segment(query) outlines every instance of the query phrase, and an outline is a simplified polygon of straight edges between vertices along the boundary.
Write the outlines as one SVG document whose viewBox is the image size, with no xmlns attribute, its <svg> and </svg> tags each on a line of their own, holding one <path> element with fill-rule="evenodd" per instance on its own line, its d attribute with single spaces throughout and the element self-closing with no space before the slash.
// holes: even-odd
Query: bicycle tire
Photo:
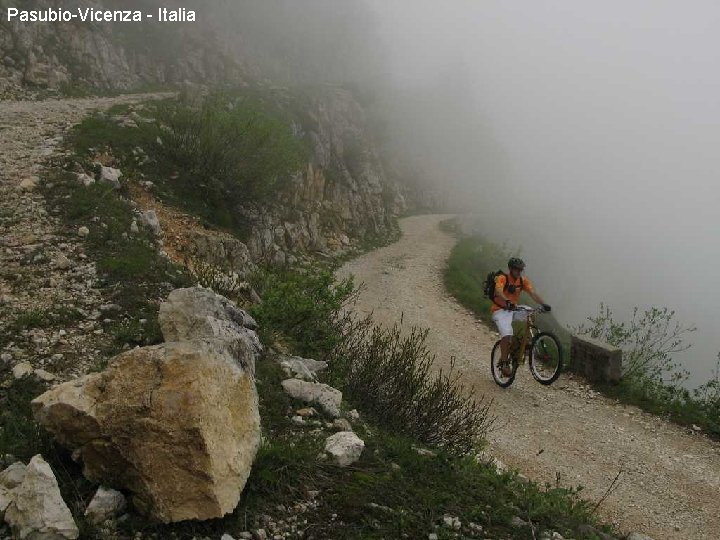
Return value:
<svg viewBox="0 0 720 540">
<path fill-rule="evenodd" d="M 531 343 L 529 358 L 529 366 L 531 373 L 537 382 L 544 385 L 549 385 L 557 380 L 562 370 L 563 364 L 563 351 L 562 346 L 558 338 L 550 332 L 541 332 L 534 337 Z M 536 343 L 543 338 L 550 338 L 555 344 L 558 354 L 557 365 L 554 374 L 549 378 L 543 378 L 539 376 L 535 364 L 535 358 L 534 354 Z"/>
<path fill-rule="evenodd" d="M 494 362 L 495 355 L 497 350 L 500 346 L 500 339 L 495 344 L 491 352 L 491 374 L 494 381 L 497 385 L 503 388 L 509 387 L 514 381 L 516 375 L 517 369 L 515 366 L 512 371 L 512 375 L 506 380 L 500 380 L 497 375 L 495 367 Z"/>
</svg>

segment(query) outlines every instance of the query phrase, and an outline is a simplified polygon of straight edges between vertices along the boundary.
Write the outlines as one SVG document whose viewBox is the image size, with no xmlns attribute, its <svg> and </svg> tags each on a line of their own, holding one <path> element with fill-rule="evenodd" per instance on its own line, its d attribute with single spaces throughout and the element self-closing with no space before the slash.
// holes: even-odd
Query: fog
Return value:
<svg viewBox="0 0 720 540">
<path fill-rule="evenodd" d="M 611 0 L 605 2 L 474 0 L 357 0 L 351 1 L 305 0 L 301 2 L 244 3 L 241 26 L 255 30 L 256 43 L 243 43 L 244 50 L 255 47 L 266 52 L 271 71 L 291 82 L 327 81 L 351 84 L 374 98 L 364 103 L 388 154 L 402 157 L 420 184 L 431 183 L 450 207 L 477 213 L 482 230 L 493 240 L 522 248 L 528 272 L 564 324 L 578 324 L 606 301 L 620 318 L 630 316 L 633 306 L 666 306 L 677 311 L 678 320 L 699 329 L 687 338 L 694 346 L 679 358 L 692 374 L 691 385 L 707 380 L 720 352 L 719 327 L 720 281 L 715 278 L 720 261 L 720 199 L 718 150 L 720 141 L 720 4 L 711 1 Z M 277 67 L 290 64 L 300 68 L 283 72 Z"/>
<path fill-rule="evenodd" d="M 720 261 L 720 198 L 718 149 L 720 145 L 720 35 L 715 31 L 720 20 L 720 5 L 714 2 L 640 1 L 575 2 L 569 1 L 510 2 L 502 1 L 405 2 L 384 0 L 371 3 L 379 21 L 389 76 L 399 96 L 426 94 L 413 116 L 398 106 L 397 138 L 426 160 L 422 167 L 448 192 L 457 193 L 467 209 L 477 212 L 488 237 L 522 247 L 529 274 L 565 323 L 574 324 L 595 311 L 602 300 L 612 306 L 618 316 L 629 315 L 633 306 L 664 305 L 676 310 L 679 321 L 699 328 L 689 338 L 694 347 L 679 358 L 693 374 L 691 384 L 707 379 L 720 351 L 719 318 L 720 282 L 715 277 Z"/>
</svg>

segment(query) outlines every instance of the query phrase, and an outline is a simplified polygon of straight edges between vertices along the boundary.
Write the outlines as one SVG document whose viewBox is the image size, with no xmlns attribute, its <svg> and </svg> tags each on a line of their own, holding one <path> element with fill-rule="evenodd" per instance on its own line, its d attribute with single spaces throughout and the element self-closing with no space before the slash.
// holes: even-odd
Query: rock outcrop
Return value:
<svg viewBox="0 0 720 540">
<path fill-rule="evenodd" d="M 5 520 L 12 529 L 14 537 L 19 540 L 73 540 L 79 537 L 79 531 L 70 511 L 62 498 L 57 481 L 49 465 L 41 456 L 33 457 L 27 467 L 22 483 L 13 490 L 11 496 L 12 500 L 5 512 Z"/>
<path fill-rule="evenodd" d="M 252 370 L 259 342 L 249 326 L 254 327 L 254 321 L 228 301 L 203 288 L 175 290 L 161 309 L 161 325 L 165 336 L 173 341 L 159 345 L 131 350 L 114 358 L 107 370 L 58 386 L 32 402 L 35 418 L 50 431 L 60 443 L 73 450 L 83 463 L 85 476 L 93 481 L 125 490 L 131 494 L 135 508 L 162 522 L 218 518 L 232 511 L 238 502 L 260 442 L 260 424 L 257 395 Z"/>
</svg>

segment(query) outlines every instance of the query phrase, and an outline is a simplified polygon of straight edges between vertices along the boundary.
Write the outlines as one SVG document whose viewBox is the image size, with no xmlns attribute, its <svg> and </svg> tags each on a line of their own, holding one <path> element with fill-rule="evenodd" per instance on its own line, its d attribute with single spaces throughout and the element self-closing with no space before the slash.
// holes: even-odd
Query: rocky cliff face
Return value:
<svg viewBox="0 0 720 540">
<path fill-rule="evenodd" d="M 93 23 L 76 21 L 64 23 L 24 23 L 6 20 L 7 7 L 37 10 L 57 8 L 57 3 L 51 0 L 36 0 L 18 3 L 7 0 L 0 0 L 0 98 L 27 95 L 28 90 L 39 89 L 67 90 L 86 89 L 122 90 L 150 85 L 189 82 L 209 83 L 240 78 L 240 70 L 237 65 L 221 54 L 221 49 L 202 23 Z M 142 9 L 149 12 L 155 9 L 154 0 L 135 0 L 131 2 L 87 0 L 70 0 L 61 6 L 69 11 L 79 8 L 108 9 Z M 165 4 L 170 7 L 175 3 L 171 1 Z"/>
<path fill-rule="evenodd" d="M 337 251 L 355 241 L 369 240 L 387 236 L 395 231 L 395 218 L 405 210 L 405 201 L 397 184 L 388 179 L 371 137 L 367 130 L 364 112 L 348 90 L 328 87 L 316 93 L 303 106 L 299 120 L 293 124 L 294 130 L 307 141 L 311 149 L 311 157 L 304 171 L 295 176 L 272 204 L 243 209 L 253 226 L 248 246 L 254 258 L 280 263 L 286 262 L 288 253 L 308 251 Z"/>
</svg>

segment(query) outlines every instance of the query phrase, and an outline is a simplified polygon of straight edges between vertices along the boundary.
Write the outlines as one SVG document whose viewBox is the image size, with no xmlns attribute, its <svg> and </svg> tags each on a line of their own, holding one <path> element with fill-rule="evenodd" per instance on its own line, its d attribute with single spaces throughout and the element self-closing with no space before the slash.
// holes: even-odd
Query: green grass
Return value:
<svg viewBox="0 0 720 540">
<path fill-rule="evenodd" d="M 86 187 L 79 184 L 71 172 L 56 170 L 52 179 L 52 187 L 46 188 L 45 195 L 50 205 L 58 210 L 68 235 L 74 235 L 80 226 L 88 226 L 90 234 L 85 241 L 86 253 L 90 259 L 96 261 L 99 280 L 98 285 L 106 301 L 120 306 L 120 312 L 106 315 L 112 320 L 108 328 L 112 336 L 112 341 L 106 353 L 112 355 L 127 346 L 146 345 L 160 342 L 162 338 L 157 321 L 159 303 L 171 289 L 190 284 L 185 271 L 159 255 L 151 232 L 143 229 L 138 234 L 129 234 L 134 214 L 129 202 L 107 185 L 99 183 Z"/>
</svg>

